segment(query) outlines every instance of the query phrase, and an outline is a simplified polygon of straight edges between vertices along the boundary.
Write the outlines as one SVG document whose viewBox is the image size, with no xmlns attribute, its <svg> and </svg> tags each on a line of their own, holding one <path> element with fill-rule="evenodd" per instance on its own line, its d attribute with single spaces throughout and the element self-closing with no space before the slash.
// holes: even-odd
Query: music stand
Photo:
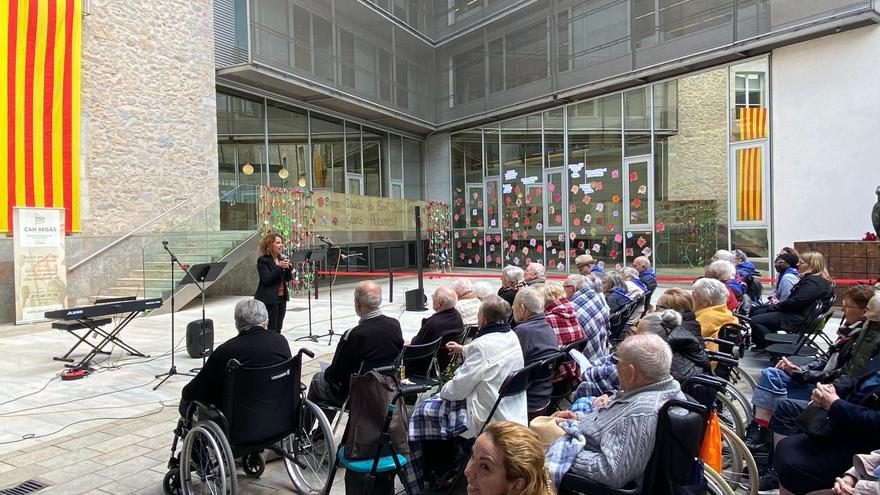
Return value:
<svg viewBox="0 0 880 495">
<path fill-rule="evenodd" d="M 314 270 L 313 250 L 305 250 L 301 251 L 293 252 L 291 259 L 298 264 L 301 262 L 312 276 L 313 283 L 317 283 L 314 276 L 315 268 Z M 311 289 L 309 288 L 305 293 L 308 305 L 308 335 L 294 339 L 294 341 L 309 340 L 317 343 L 318 337 L 313 335 L 312 328 Z"/>
<path fill-rule="evenodd" d="M 333 274 L 329 288 L 328 297 L 329 297 L 330 313 L 329 318 L 330 324 L 328 332 L 325 334 L 313 336 L 311 340 L 317 342 L 318 339 L 329 336 L 328 346 L 332 344 L 332 339 L 335 334 L 333 324 L 333 289 L 337 276 L 341 260 L 351 258 L 356 258 L 360 256 L 360 253 L 352 254 L 350 255 L 342 252 L 342 248 L 334 244 L 328 239 L 323 241 L 328 247 L 327 252 L 334 248 L 337 251 L 335 265 Z"/>
<path fill-rule="evenodd" d="M 204 340 L 206 331 L 205 284 L 216 280 L 227 264 L 226 262 L 218 262 L 214 263 L 209 263 L 197 264 L 190 267 L 178 286 L 179 287 L 190 284 L 194 284 L 200 291 L 202 310 L 202 316 L 200 324 L 200 347 L 202 358 L 202 364 L 204 367 L 207 353 L 205 350 Z M 193 368 L 189 372 L 197 372 L 202 368 Z"/>
</svg>

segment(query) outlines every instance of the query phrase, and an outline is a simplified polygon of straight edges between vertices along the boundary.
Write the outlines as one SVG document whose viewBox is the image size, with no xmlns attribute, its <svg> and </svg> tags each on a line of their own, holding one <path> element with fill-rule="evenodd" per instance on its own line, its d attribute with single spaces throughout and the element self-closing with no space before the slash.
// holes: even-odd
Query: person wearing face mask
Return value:
<svg viewBox="0 0 880 495">
<path fill-rule="evenodd" d="M 544 451 L 537 435 L 524 426 L 508 421 L 490 423 L 475 442 L 470 459 L 465 470 L 465 474 L 468 484 L 468 493 L 484 495 L 553 495 L 545 466 Z"/>
<path fill-rule="evenodd" d="M 260 256 L 257 260 L 257 269 L 259 277 L 259 283 L 253 299 L 263 302 L 269 313 L 268 330 L 277 332 L 281 332 L 286 310 L 287 302 L 289 298 L 287 282 L 291 281 L 293 266 L 281 255 L 284 247 L 284 240 L 279 234 L 269 233 L 261 239 L 259 246 L 259 252 Z"/>
<path fill-rule="evenodd" d="M 770 298 L 770 303 L 773 304 L 786 300 L 789 296 L 791 289 L 799 280 L 797 269 L 797 265 L 799 259 L 797 255 L 788 253 L 781 253 L 774 262 L 774 267 L 777 272 L 777 278 L 774 292 Z"/>
</svg>

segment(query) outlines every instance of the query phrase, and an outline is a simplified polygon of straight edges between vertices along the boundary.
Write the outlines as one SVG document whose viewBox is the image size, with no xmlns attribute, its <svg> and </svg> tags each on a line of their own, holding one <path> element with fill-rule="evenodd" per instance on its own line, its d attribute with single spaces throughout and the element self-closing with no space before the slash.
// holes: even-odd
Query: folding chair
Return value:
<svg viewBox="0 0 880 495">
<path fill-rule="evenodd" d="M 800 332 L 792 334 L 770 334 L 766 335 L 768 342 L 774 342 L 765 348 L 766 352 L 774 359 L 790 355 L 813 356 L 819 352 L 819 347 L 815 341 L 821 334 L 824 338 L 824 328 L 832 316 L 832 311 L 822 312 L 824 307 L 822 302 L 818 301 L 811 313 L 800 326 Z"/>
<path fill-rule="evenodd" d="M 543 381 L 551 381 L 561 363 L 567 355 L 567 353 L 558 352 L 534 364 L 531 375 L 529 379 L 530 383 L 539 383 Z M 528 411 L 528 418 L 530 422 L 535 417 L 546 414 L 548 408 L 553 400 L 553 395 L 551 390 L 551 395 L 549 396 L 546 404 L 539 408 Z"/>
<path fill-rule="evenodd" d="M 574 391 L 574 387 L 570 380 L 566 380 L 555 383 L 551 395 L 550 403 L 548 404 L 547 411 L 551 412 L 559 409 L 559 404 L 564 400 L 568 400 L 570 394 Z M 585 337 L 579 340 L 571 342 L 561 347 L 560 351 L 561 355 L 558 364 L 561 364 L 573 360 L 568 353 L 573 349 L 583 352 L 589 339 Z"/>
</svg>

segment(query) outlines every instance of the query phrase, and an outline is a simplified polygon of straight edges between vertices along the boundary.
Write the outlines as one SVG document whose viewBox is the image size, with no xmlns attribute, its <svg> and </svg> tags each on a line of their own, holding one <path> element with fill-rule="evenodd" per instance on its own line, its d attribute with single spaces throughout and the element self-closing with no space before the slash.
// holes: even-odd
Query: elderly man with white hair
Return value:
<svg viewBox="0 0 880 495">
<path fill-rule="evenodd" d="M 728 296 L 728 289 L 721 281 L 711 278 L 703 278 L 698 280 L 693 284 L 692 293 L 696 318 L 700 324 L 702 337 L 717 338 L 720 327 L 727 323 L 738 323 L 738 319 L 731 313 L 726 303 Z M 706 348 L 710 350 L 718 350 L 718 345 L 707 341 Z"/>
<path fill-rule="evenodd" d="M 514 331 L 519 340 L 523 352 L 524 362 L 526 366 L 536 363 L 558 353 L 559 347 L 554 330 L 545 317 L 545 298 L 541 292 L 531 287 L 525 287 L 518 292 L 512 310 L 517 325 Z M 532 412 L 540 410 L 548 405 L 552 389 L 551 377 L 540 381 L 534 380 L 530 383 L 527 391 L 528 405 L 528 410 Z"/>
<path fill-rule="evenodd" d="M 403 337 L 399 321 L 383 314 L 380 308 L 382 297 L 381 288 L 375 282 L 364 281 L 357 284 L 354 291 L 355 312 L 360 318 L 357 325 L 343 334 L 337 347 L 330 366 L 314 375 L 308 390 L 308 399 L 316 403 L 337 406 L 341 406 L 349 394 L 350 379 L 352 375 L 392 364 L 403 348 Z M 335 414 L 332 410 L 326 409 L 325 414 L 331 422 Z"/>
<path fill-rule="evenodd" d="M 221 405 L 223 384 L 227 363 L 230 359 L 237 359 L 243 366 L 254 367 L 270 366 L 283 362 L 292 356 L 287 339 L 279 333 L 267 331 L 269 316 L 265 304 L 253 298 L 237 302 L 234 311 L 234 319 L 238 334 L 234 337 L 219 345 L 210 355 L 204 366 L 198 373 L 183 389 L 179 410 L 183 416 L 189 403 L 196 400 L 219 406 Z"/>
<path fill-rule="evenodd" d="M 607 355 L 607 342 L 610 323 L 610 310 L 602 294 L 603 283 L 600 279 L 591 275 L 585 276 L 575 274 L 569 276 L 563 284 L 566 294 L 574 309 L 578 320 L 587 340 L 583 353 L 591 362 Z"/>
<path fill-rule="evenodd" d="M 536 262 L 531 262 L 526 268 L 524 274 L 524 281 L 526 285 L 538 289 L 545 283 L 545 268 L 543 264 Z"/>
<path fill-rule="evenodd" d="M 672 352 L 666 342 L 657 335 L 640 334 L 629 337 L 620 344 L 613 358 L 622 389 L 606 400 L 595 400 L 593 410 L 587 413 L 560 411 L 554 414 L 562 435 L 551 444 L 547 452 L 548 470 L 553 481 L 557 486 L 567 471 L 617 489 L 641 477 L 653 450 L 656 437 L 659 409 L 671 399 L 684 399 L 678 383 L 670 375 Z"/>
<path fill-rule="evenodd" d="M 441 286 L 434 290 L 432 302 L 435 313 L 427 318 L 423 319 L 419 332 L 411 341 L 412 345 L 428 344 L 440 338 L 443 346 L 463 333 L 464 325 L 460 314 L 455 308 L 457 301 L 457 295 L 454 289 L 448 286 Z M 426 376 L 430 362 L 430 357 L 422 361 L 410 362 L 407 366 L 406 373 L 416 376 Z M 441 372 L 447 367 L 450 361 L 450 357 L 444 346 L 437 353 L 438 362 Z"/>
<path fill-rule="evenodd" d="M 481 301 L 477 298 L 470 280 L 465 278 L 459 278 L 454 281 L 453 288 L 457 295 L 457 301 L 454 308 L 460 313 L 464 326 L 472 326 L 477 324 L 477 316 Z"/>
</svg>

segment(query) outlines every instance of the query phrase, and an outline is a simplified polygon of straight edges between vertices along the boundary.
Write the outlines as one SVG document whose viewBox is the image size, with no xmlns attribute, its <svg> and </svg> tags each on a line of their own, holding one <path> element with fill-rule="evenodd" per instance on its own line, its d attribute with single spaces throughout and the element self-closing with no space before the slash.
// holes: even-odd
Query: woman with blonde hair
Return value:
<svg viewBox="0 0 880 495">
<path fill-rule="evenodd" d="M 804 321 L 809 318 L 810 314 L 815 308 L 817 301 L 830 301 L 833 296 L 831 277 L 823 255 L 818 252 L 805 252 L 800 254 L 800 258 L 797 265 L 800 279 L 791 289 L 789 296 L 785 300 L 764 306 L 758 307 L 752 312 L 751 327 L 752 340 L 757 349 L 763 349 L 767 343 L 765 336 L 769 333 L 776 333 L 782 330 L 789 332 L 797 332 Z M 803 329 L 807 331 L 812 329 Z"/>
<path fill-rule="evenodd" d="M 289 297 L 287 284 L 292 278 L 292 265 L 286 259 L 282 252 L 284 248 L 284 240 L 282 236 L 276 233 L 268 233 L 261 239 L 258 250 L 260 255 L 257 260 L 257 268 L 259 279 L 259 283 L 255 293 L 254 298 L 264 303 L 268 311 L 269 316 L 268 329 L 280 333 L 282 329 L 283 322 Z"/>
<path fill-rule="evenodd" d="M 545 319 L 553 329 L 557 343 L 561 347 L 584 338 L 585 334 L 578 320 L 574 307 L 566 296 L 564 286 L 554 282 L 548 282 L 541 289 L 544 299 L 544 311 Z M 575 385 L 580 381 L 576 363 L 571 360 L 560 365 L 552 380 L 555 383 L 568 379 Z"/>
<path fill-rule="evenodd" d="M 524 426 L 510 421 L 502 421 L 489 424 L 475 442 L 465 472 L 468 484 L 468 492 L 484 495 L 552 495 L 554 492 L 551 486 L 545 464 L 545 454 L 538 435 Z"/>
</svg>

